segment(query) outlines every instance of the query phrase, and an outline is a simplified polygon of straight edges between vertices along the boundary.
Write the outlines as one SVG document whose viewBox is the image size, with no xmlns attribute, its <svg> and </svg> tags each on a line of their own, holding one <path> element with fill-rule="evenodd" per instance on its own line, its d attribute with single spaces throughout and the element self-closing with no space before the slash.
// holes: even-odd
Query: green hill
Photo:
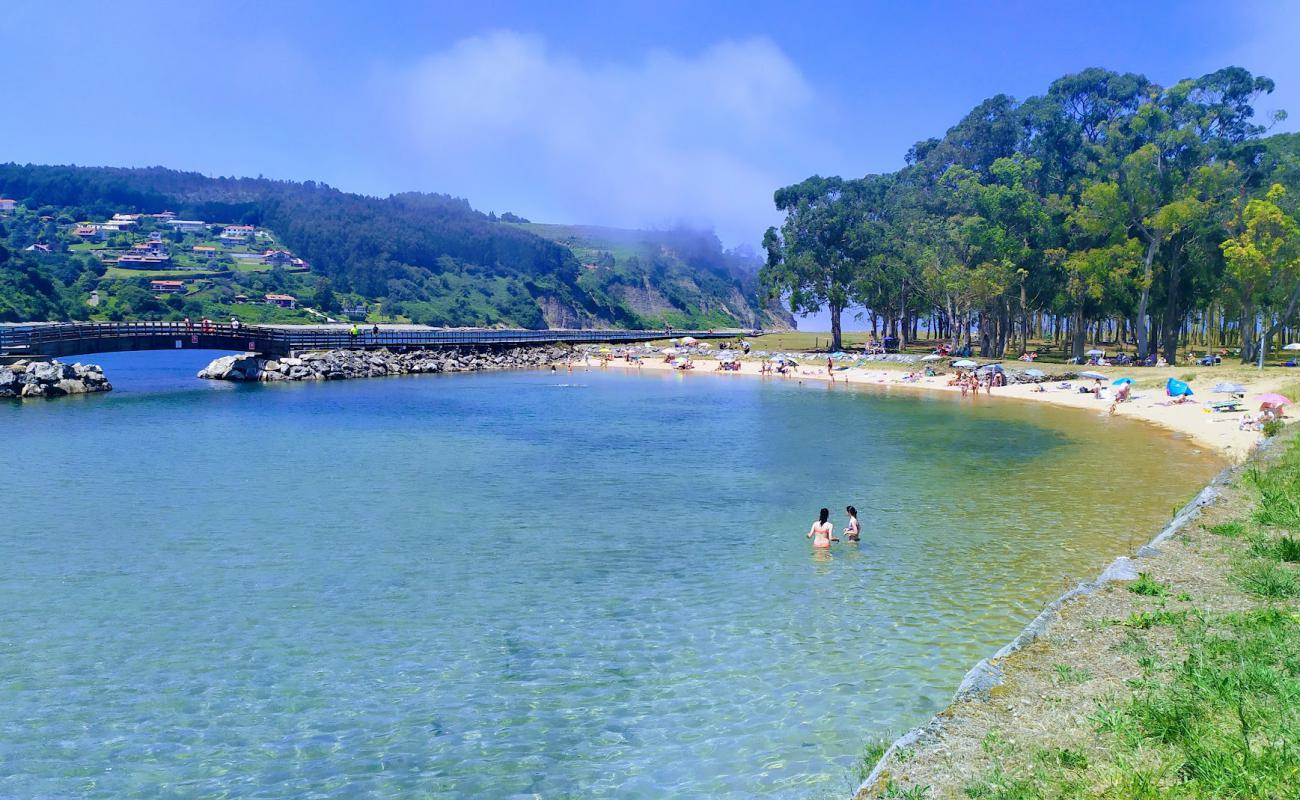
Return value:
<svg viewBox="0 0 1300 800">
<path fill-rule="evenodd" d="M 270 310 L 235 300 L 246 297 L 255 305 L 268 293 L 291 294 L 302 304 L 333 314 L 350 307 L 366 317 L 440 325 L 545 327 L 740 326 L 781 323 L 783 317 L 759 306 L 755 261 L 723 250 L 711 234 L 686 231 L 643 233 L 532 225 L 476 211 L 465 200 L 437 194 L 407 193 L 381 198 L 344 192 L 323 184 L 247 178 L 216 178 L 157 167 L 140 169 L 0 164 L 0 197 L 18 200 L 18 207 L 0 219 L 0 321 L 98 317 L 153 318 L 238 315 L 246 318 L 311 319 L 303 310 Z M 162 239 L 171 258 L 162 269 L 123 269 L 121 257 L 149 241 Z M 111 229 L 91 240 L 77 233 L 78 223 L 110 224 L 114 215 L 144 215 L 126 230 Z M 296 266 L 258 262 L 261 249 L 286 250 Z M 184 289 L 164 297 L 151 287 L 152 279 L 182 279 Z M 228 225 L 251 225 L 250 240 L 231 243 L 221 233 Z M 167 211 L 205 226 L 182 231 L 156 215 Z M 588 249 L 611 254 L 609 266 L 583 267 Z M 217 251 L 200 259 L 196 254 L 209 246 Z"/>
</svg>

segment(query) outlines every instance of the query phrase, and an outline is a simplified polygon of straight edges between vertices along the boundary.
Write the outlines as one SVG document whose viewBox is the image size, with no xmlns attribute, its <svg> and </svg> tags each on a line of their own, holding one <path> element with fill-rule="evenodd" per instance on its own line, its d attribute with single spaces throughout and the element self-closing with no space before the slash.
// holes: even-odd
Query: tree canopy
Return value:
<svg viewBox="0 0 1300 800">
<path fill-rule="evenodd" d="M 1131 342 L 1141 357 L 1159 351 L 1173 363 L 1190 330 L 1213 331 L 1213 339 L 1238 343 L 1246 360 L 1279 329 L 1296 323 L 1291 289 L 1296 279 L 1287 230 L 1294 225 L 1300 178 L 1300 136 L 1268 136 L 1252 105 L 1275 84 L 1240 67 L 1230 67 L 1164 88 L 1139 75 L 1092 68 L 1053 81 L 1044 94 L 1022 101 L 1000 94 L 978 105 L 943 136 L 916 143 L 898 172 L 855 179 L 816 176 L 775 192 L 774 199 L 786 222 L 767 231 L 764 287 L 800 312 L 829 307 L 836 347 L 842 312 L 856 306 L 887 333 L 910 340 L 924 319 L 935 335 L 998 357 L 1027 349 L 1031 331 L 1049 328 L 1081 357 L 1087 332 L 1108 331 L 1114 340 Z"/>
</svg>

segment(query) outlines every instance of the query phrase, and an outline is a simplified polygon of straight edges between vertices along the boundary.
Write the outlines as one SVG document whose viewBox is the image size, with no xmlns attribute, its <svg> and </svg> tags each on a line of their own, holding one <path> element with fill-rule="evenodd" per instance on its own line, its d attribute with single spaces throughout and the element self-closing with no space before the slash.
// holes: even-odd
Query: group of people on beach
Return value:
<svg viewBox="0 0 1300 800">
<path fill-rule="evenodd" d="M 830 548 L 832 542 L 840 542 L 841 540 L 834 536 L 834 527 L 829 521 L 829 512 L 828 508 L 821 508 L 817 520 L 812 525 L 805 537 L 813 540 L 813 548 L 818 549 Z M 845 527 L 845 539 L 850 542 L 860 542 L 860 528 L 856 508 L 852 506 L 847 506 L 848 522 Z"/>
<path fill-rule="evenodd" d="M 984 376 L 975 371 L 965 372 L 958 370 L 954 377 L 949 381 L 948 386 L 957 386 L 960 390 L 963 398 L 969 395 L 978 395 L 979 389 L 983 387 L 987 395 L 991 395 L 991 389 L 996 386 L 1003 386 L 1007 385 L 1005 373 L 994 370 L 988 370 Z"/>
</svg>

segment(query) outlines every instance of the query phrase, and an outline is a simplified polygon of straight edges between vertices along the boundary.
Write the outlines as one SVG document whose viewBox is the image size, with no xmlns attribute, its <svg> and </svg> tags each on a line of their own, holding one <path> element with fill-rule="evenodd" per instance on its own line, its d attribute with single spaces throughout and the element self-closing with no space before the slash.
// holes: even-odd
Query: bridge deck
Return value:
<svg viewBox="0 0 1300 800">
<path fill-rule="evenodd" d="M 713 331 L 521 330 L 452 330 L 399 326 L 381 327 L 377 335 L 367 326 L 354 336 L 348 327 L 239 325 L 172 322 L 112 322 L 104 323 L 62 323 L 0 327 L 0 355 L 11 357 L 56 357 L 136 350 L 209 349 L 283 356 L 302 351 L 332 349 L 382 349 L 399 350 L 461 348 L 492 348 L 532 345 L 599 343 L 635 343 L 676 336 L 692 336 L 698 339 L 733 338 L 743 333 L 739 330 Z"/>
</svg>

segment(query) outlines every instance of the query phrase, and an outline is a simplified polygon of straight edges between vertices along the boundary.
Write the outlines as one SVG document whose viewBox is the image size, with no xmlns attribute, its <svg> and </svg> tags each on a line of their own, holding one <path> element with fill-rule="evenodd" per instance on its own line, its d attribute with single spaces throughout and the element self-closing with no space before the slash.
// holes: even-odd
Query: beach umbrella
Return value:
<svg viewBox="0 0 1300 800">
<path fill-rule="evenodd" d="M 967 368 L 976 366 L 976 362 L 968 359 L 963 359 L 957 361 L 951 362 L 953 367 Z"/>
<path fill-rule="evenodd" d="M 668 355 L 676 355 L 680 353 L 679 349 L 672 347 L 662 349 L 660 352 L 663 354 Z"/>
<path fill-rule="evenodd" d="M 1099 349 L 1091 349 L 1086 351 L 1086 355 L 1091 356 L 1099 356 L 1104 355 L 1104 351 Z"/>
<path fill-rule="evenodd" d="M 687 336 L 680 339 L 681 344 L 688 345 L 692 345 L 696 344 L 698 340 L 695 337 Z"/>
<path fill-rule="evenodd" d="M 775 355 L 768 360 L 772 362 L 779 363 L 783 362 L 786 360 L 783 356 Z"/>
<path fill-rule="evenodd" d="M 1262 395 L 1258 398 L 1261 404 L 1259 408 L 1272 407 L 1276 408 L 1289 405 L 1291 401 L 1285 396 L 1275 393 L 1267 393 Z"/>
<path fill-rule="evenodd" d="M 1240 383 L 1220 382 L 1214 386 L 1213 391 L 1217 393 L 1242 394 L 1246 393 L 1246 387 Z"/>
<path fill-rule="evenodd" d="M 1282 347 L 1283 350 L 1293 351 L 1300 350 L 1300 343 L 1291 343 Z"/>
<path fill-rule="evenodd" d="M 1001 364 L 991 363 L 978 367 L 976 371 L 987 371 L 985 370 L 1001 373 L 1006 371 Z"/>
<path fill-rule="evenodd" d="M 1130 384 L 1134 383 L 1133 379 L 1126 377 L 1122 377 L 1112 381 L 1112 384 L 1117 386 L 1126 384 Z"/>
<path fill-rule="evenodd" d="M 1108 376 L 1094 371 L 1084 371 L 1077 374 L 1080 378 L 1084 378 L 1096 380 L 1105 380 Z"/>
<path fill-rule="evenodd" d="M 1169 378 L 1166 387 L 1167 394 L 1171 397 L 1190 396 L 1194 395 L 1193 391 L 1187 383 L 1173 378 Z"/>
<path fill-rule="evenodd" d="M 1038 378 L 1045 377 L 1045 373 L 1041 370 L 1036 368 L 1026 369 L 1024 374 L 1028 376 Z"/>
<path fill-rule="evenodd" d="M 933 361 L 942 360 L 943 356 L 936 354 L 929 354 L 921 357 L 920 361 L 927 361 L 925 362 Z"/>
</svg>

